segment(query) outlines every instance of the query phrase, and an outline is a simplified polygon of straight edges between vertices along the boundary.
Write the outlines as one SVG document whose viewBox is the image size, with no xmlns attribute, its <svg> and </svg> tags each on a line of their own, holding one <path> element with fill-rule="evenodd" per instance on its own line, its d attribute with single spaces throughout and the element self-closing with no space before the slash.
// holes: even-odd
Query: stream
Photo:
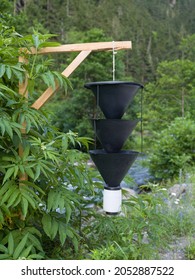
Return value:
<svg viewBox="0 0 195 280">
<path fill-rule="evenodd" d="M 147 160 L 147 156 L 143 154 L 141 155 L 139 155 L 129 170 L 128 174 L 132 177 L 133 181 L 134 182 L 126 184 L 123 180 L 122 185 L 124 187 L 129 187 L 134 189 L 135 190 L 139 188 L 139 186 L 146 184 L 152 179 L 153 179 L 153 176 L 150 174 L 149 169 L 146 164 Z"/>
</svg>

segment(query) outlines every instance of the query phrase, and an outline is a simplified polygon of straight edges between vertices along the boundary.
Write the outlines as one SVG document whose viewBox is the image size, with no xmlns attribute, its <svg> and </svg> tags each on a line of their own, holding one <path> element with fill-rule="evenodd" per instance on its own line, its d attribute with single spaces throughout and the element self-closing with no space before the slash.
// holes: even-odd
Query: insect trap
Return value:
<svg viewBox="0 0 195 280">
<path fill-rule="evenodd" d="M 129 170 L 131 166 L 140 152 L 128 150 L 122 150 L 124 143 L 130 135 L 137 124 L 139 120 L 126 120 L 122 119 L 123 116 L 128 107 L 132 102 L 139 89 L 144 87 L 141 84 L 123 81 L 115 81 L 115 52 L 113 48 L 113 81 L 107 81 L 93 82 L 85 84 L 85 88 L 90 89 L 95 96 L 96 104 L 101 110 L 105 118 L 103 119 L 94 119 L 93 122 L 95 132 L 97 137 L 102 145 L 102 149 L 98 149 L 90 150 L 89 153 L 93 161 L 101 175 L 106 185 L 105 184 L 103 195 L 103 209 L 107 214 L 114 215 L 120 213 L 121 209 L 122 199 L 121 182 Z"/>
</svg>

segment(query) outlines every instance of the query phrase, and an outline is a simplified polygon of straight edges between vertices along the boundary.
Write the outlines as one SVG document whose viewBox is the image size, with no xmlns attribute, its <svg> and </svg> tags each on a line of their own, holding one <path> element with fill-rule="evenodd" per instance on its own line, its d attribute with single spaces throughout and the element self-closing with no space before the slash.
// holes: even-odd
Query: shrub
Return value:
<svg viewBox="0 0 195 280">
<path fill-rule="evenodd" d="M 182 169 L 186 170 L 189 166 L 194 164 L 195 156 L 195 122 L 187 118 L 176 118 L 167 128 L 161 131 L 157 136 L 156 141 L 152 150 L 149 164 L 151 172 L 157 178 L 163 179 L 172 178 L 179 175 L 180 170 Z"/>
<path fill-rule="evenodd" d="M 50 125 L 48 115 L 42 110 L 36 110 L 31 107 L 40 90 L 39 85 L 45 84 L 53 87 L 56 80 L 62 88 L 67 87 L 69 81 L 59 73 L 49 70 L 48 66 L 52 66 L 52 60 L 48 59 L 44 60 L 36 55 L 32 56 L 24 54 L 29 63 L 18 62 L 19 50 L 21 46 L 32 47 L 36 49 L 46 46 L 56 45 L 46 40 L 52 36 L 35 33 L 25 37 L 20 36 L 15 30 L 0 24 L 0 147 L 0 259 L 26 259 L 59 258 L 58 250 L 67 246 L 70 254 L 78 251 L 80 213 L 84 204 L 83 193 L 92 193 L 93 187 L 93 182 L 88 172 L 85 155 L 75 148 L 81 145 L 88 146 L 89 139 L 81 137 L 71 131 L 65 134 L 58 131 Z M 28 92 L 28 100 L 22 95 L 18 93 L 18 85 L 25 80 L 26 75 L 30 78 L 24 93 Z M 63 258 L 70 258 L 64 252 Z"/>
</svg>

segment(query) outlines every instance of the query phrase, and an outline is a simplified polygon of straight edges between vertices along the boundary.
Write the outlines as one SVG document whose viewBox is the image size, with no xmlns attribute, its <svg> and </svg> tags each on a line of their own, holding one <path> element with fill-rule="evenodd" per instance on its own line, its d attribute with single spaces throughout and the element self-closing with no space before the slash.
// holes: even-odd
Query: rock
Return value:
<svg viewBox="0 0 195 280">
<path fill-rule="evenodd" d="M 163 260 L 186 260 L 187 258 L 185 254 L 185 249 L 190 245 L 190 241 L 188 237 L 184 236 L 185 237 L 181 237 L 175 238 L 169 246 L 170 247 L 163 252 L 160 252 L 160 259 Z"/>
<path fill-rule="evenodd" d="M 87 162 L 87 166 L 90 167 L 96 168 L 94 167 L 96 167 L 94 163 L 90 158 Z"/>
<path fill-rule="evenodd" d="M 182 194 L 186 192 L 186 189 L 188 185 L 186 184 L 176 184 L 168 190 L 170 196 L 175 196 L 175 198 L 179 198 Z"/>
</svg>

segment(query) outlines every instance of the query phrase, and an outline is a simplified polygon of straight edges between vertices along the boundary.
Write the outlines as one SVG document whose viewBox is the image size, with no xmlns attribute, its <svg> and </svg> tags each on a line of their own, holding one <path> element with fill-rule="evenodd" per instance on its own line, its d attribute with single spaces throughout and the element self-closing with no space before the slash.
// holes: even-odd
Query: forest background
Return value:
<svg viewBox="0 0 195 280">
<path fill-rule="evenodd" d="M 153 132 L 159 132 L 177 117 L 181 117 L 189 113 L 193 117 L 194 97 L 193 86 L 195 82 L 194 77 L 194 45 L 195 37 L 193 36 L 195 28 L 195 2 L 191 0 L 133 0 L 129 1 L 125 0 L 120 1 L 110 0 L 103 1 L 83 0 L 58 0 L 54 1 L 48 0 L 34 0 L 8 1 L 2 0 L 0 12 L 9 12 L 11 16 L 5 20 L 14 24 L 17 31 L 23 35 L 30 33 L 33 28 L 41 32 L 57 34 L 56 40 L 62 44 L 83 42 L 128 40 L 132 41 L 133 47 L 131 51 L 119 51 L 116 56 L 116 80 L 125 80 L 139 82 L 145 86 L 143 109 L 144 115 L 143 122 L 146 148 L 153 137 Z M 54 112 L 53 123 L 63 131 L 73 130 L 82 135 L 94 137 L 89 118 L 93 117 L 94 105 L 93 97 L 83 88 L 84 83 L 101 80 L 112 80 L 112 52 L 94 53 L 82 64 L 70 79 L 73 89 L 68 91 L 66 95 L 59 92 L 49 105 Z M 75 54 L 56 56 L 56 69 L 63 69 L 73 58 Z M 140 106 L 135 111 L 139 113 Z"/>
<path fill-rule="evenodd" d="M 97 112 L 94 96 L 83 87 L 88 82 L 112 80 L 112 52 L 94 52 L 81 64 L 68 81 L 62 78 L 57 71 L 62 71 L 75 57 L 74 53 L 48 56 L 46 60 L 42 60 L 37 56 L 28 60 L 32 68 L 18 62 L 18 49 L 25 44 L 33 44 L 37 49 L 48 44 L 47 39 L 63 44 L 112 41 L 132 41 L 132 50 L 118 51 L 116 55 L 116 80 L 132 81 L 144 84 L 144 90 L 137 95 L 131 107 L 123 118 L 142 118 L 142 120 L 126 143 L 125 148 L 141 151 L 149 157 L 150 170 L 156 179 L 166 182 L 166 187 L 171 186 L 167 182 L 174 179 L 181 182 L 186 179 L 194 165 L 195 153 L 195 109 L 195 0 L 81 0 L 16 0 L 12 1 L 0 0 L 0 101 L 1 105 L 0 180 L 1 184 L 0 195 L 0 259 L 28 258 L 33 259 L 49 258 L 134 259 L 154 258 L 174 235 L 184 236 L 188 233 L 194 235 L 194 206 L 192 191 L 185 203 L 189 207 L 169 208 L 170 205 L 178 204 L 178 200 L 174 201 L 163 195 L 164 187 L 149 182 L 150 195 L 145 193 L 124 203 L 124 216 L 108 217 L 97 211 L 102 202 L 102 185 L 92 179 L 99 175 L 86 167 L 87 154 L 79 152 L 75 147 L 85 152 L 92 144 L 87 137 L 95 138 L 90 121 Z M 47 85 L 54 85 L 54 77 L 58 79 L 62 89 L 44 106 L 44 111 L 33 110 L 29 105 Z M 18 81 L 23 82 L 25 70 L 29 76 L 28 88 L 30 95 L 29 104 L 18 93 Z M 22 134 L 21 129 L 24 119 L 27 124 L 27 137 Z M 20 179 L 21 174 L 28 174 L 29 180 L 21 184 Z M 19 144 L 24 146 L 23 156 L 18 155 Z M 54 38 L 47 34 L 57 34 Z M 147 232 L 147 242 L 144 241 Z"/>
</svg>

